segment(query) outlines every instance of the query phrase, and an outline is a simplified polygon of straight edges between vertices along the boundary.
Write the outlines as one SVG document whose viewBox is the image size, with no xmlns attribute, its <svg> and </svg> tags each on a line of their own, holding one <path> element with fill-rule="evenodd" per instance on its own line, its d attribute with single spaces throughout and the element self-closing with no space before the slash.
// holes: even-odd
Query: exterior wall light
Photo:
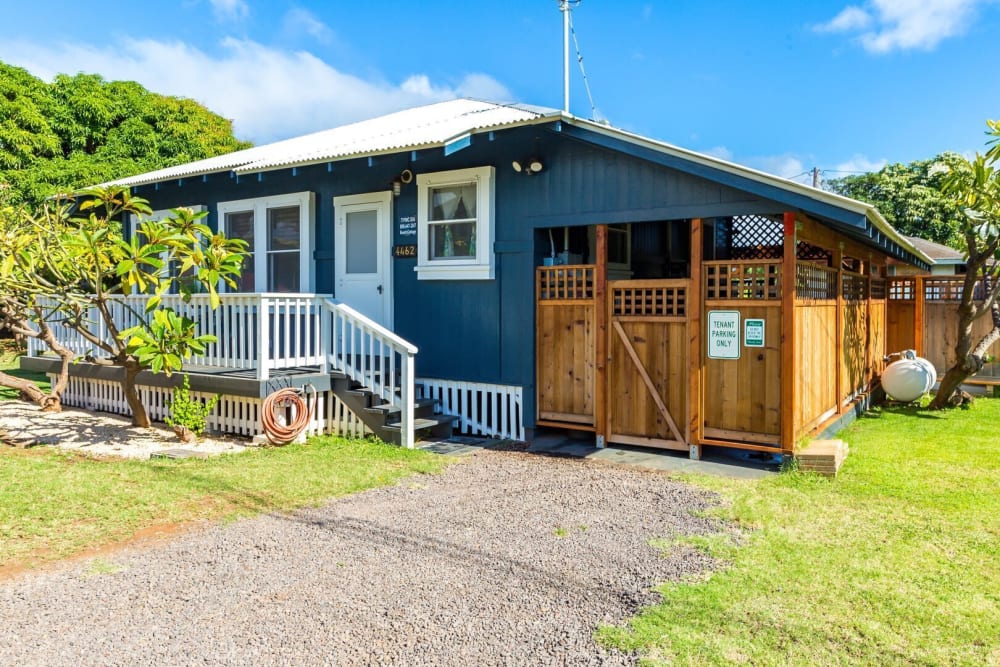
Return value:
<svg viewBox="0 0 1000 667">
<path fill-rule="evenodd" d="M 515 172 L 520 173 L 524 173 L 530 176 L 540 172 L 545 168 L 540 158 L 532 157 L 521 161 L 515 159 L 512 163 L 512 166 Z"/>
</svg>

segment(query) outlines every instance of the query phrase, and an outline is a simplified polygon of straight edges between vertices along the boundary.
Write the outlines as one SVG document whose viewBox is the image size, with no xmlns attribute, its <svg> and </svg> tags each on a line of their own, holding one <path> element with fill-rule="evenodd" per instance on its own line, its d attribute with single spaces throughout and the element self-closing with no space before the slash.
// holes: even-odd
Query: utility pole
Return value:
<svg viewBox="0 0 1000 667">
<path fill-rule="evenodd" d="M 563 15 L 563 34 L 564 50 L 563 73 L 563 91 L 564 103 L 563 108 L 564 112 L 568 114 L 570 109 L 570 50 L 569 44 L 571 0 L 559 0 L 559 8 Z"/>
<path fill-rule="evenodd" d="M 812 187 L 819 189 L 820 185 L 820 170 L 817 166 L 812 169 Z"/>
</svg>

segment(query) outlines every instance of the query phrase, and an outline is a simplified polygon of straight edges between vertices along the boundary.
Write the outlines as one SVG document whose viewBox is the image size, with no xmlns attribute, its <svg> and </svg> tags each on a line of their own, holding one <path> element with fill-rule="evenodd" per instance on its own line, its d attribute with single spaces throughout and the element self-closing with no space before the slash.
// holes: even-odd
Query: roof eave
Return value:
<svg viewBox="0 0 1000 667">
<path fill-rule="evenodd" d="M 319 157 L 280 164 L 261 166 L 256 166 L 251 163 L 233 169 L 237 174 L 244 175 L 264 173 L 286 169 L 312 166 L 320 164 L 409 152 L 426 150 L 444 147 L 458 137 L 466 135 L 480 135 L 492 132 L 528 126 L 541 125 L 555 122 L 567 118 L 561 111 L 559 115 L 554 114 L 547 116 L 469 130 L 444 140 L 396 147 L 377 151 L 361 151 L 333 156 Z"/>
</svg>

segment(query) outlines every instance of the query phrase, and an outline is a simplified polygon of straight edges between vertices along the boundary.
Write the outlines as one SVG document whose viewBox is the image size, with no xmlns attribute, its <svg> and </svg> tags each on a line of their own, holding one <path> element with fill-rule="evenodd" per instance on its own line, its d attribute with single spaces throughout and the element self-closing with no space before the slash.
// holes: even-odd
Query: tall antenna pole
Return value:
<svg viewBox="0 0 1000 667">
<path fill-rule="evenodd" d="M 564 64 L 563 71 L 564 112 L 568 114 L 570 107 L 570 68 L 569 64 L 570 58 L 569 38 L 570 20 L 570 0 L 560 0 L 560 10 L 563 15 Z"/>
</svg>

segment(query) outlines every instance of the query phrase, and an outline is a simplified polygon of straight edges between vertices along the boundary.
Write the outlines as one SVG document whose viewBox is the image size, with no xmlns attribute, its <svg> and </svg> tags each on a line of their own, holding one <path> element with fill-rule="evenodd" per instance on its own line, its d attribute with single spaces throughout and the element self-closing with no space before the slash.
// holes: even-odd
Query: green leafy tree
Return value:
<svg viewBox="0 0 1000 667">
<path fill-rule="evenodd" d="M 246 243 L 214 232 L 200 220 L 206 213 L 195 213 L 188 209 L 173 209 L 171 216 L 161 221 L 141 220 L 132 239 L 123 239 L 117 221 L 124 215 L 149 215 L 149 203 L 116 186 L 86 190 L 70 202 L 79 215 L 71 216 L 71 205 L 60 201 L 44 205 L 34 216 L 16 212 L 0 218 L 0 318 L 18 332 L 44 340 L 56 353 L 64 354 L 52 344 L 54 327 L 68 327 L 101 352 L 87 359 L 95 364 L 123 367 L 123 390 L 136 426 L 149 426 L 150 422 L 137 390 L 136 377 L 144 369 L 169 373 L 182 369 L 184 359 L 204 351 L 216 338 L 198 334 L 196 323 L 163 304 L 163 295 L 176 289 L 186 301 L 194 291 L 207 293 L 212 309 L 221 303 L 217 288 L 223 282 L 235 288 L 246 251 Z M 145 307 L 137 312 L 121 295 L 137 293 L 147 296 Z M 119 329 L 125 312 L 136 325 Z M 66 363 L 65 356 L 59 385 L 65 386 Z"/>
<path fill-rule="evenodd" d="M 164 96 L 149 91 L 135 82 L 107 81 L 95 74 L 59 75 L 49 84 L 20 68 L 0 63 L 0 183 L 8 184 L 15 199 L 36 207 L 53 195 L 135 174 L 222 154 L 250 146 L 233 137 L 231 122 L 213 113 L 193 100 Z"/>
<path fill-rule="evenodd" d="M 891 164 L 878 171 L 831 180 L 827 182 L 828 187 L 836 193 L 873 204 L 892 225 L 903 234 L 919 237 L 957 248 L 963 248 L 965 241 L 962 234 L 963 216 L 956 208 L 952 197 L 944 191 L 945 174 L 934 168 L 938 164 L 950 162 L 960 157 L 952 153 L 946 153 L 929 160 Z"/>
<path fill-rule="evenodd" d="M 967 257 L 967 272 L 964 280 L 961 300 L 958 306 L 958 333 L 954 350 L 956 361 L 947 371 L 930 407 L 936 409 L 953 404 L 963 382 L 982 368 L 992 345 L 1000 339 L 1000 212 L 1000 121 L 987 121 L 989 138 L 985 155 L 977 153 L 971 161 L 951 153 L 933 170 L 943 178 L 943 190 L 951 199 L 952 204 L 961 214 L 960 231 Z M 973 336 L 973 323 L 988 314 L 994 324 L 989 332 L 977 341 Z"/>
</svg>

